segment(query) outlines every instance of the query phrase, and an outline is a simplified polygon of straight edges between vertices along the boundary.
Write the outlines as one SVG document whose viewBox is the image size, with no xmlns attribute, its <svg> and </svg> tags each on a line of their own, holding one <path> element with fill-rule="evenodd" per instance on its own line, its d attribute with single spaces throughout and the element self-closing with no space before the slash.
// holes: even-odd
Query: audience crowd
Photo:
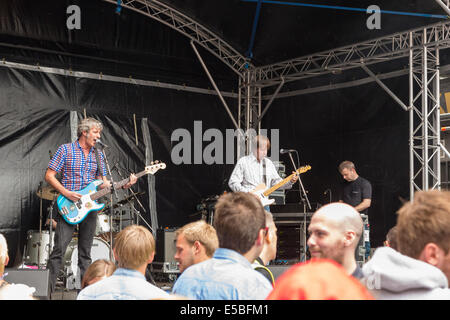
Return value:
<svg viewBox="0 0 450 320">
<path fill-rule="evenodd" d="M 180 273 L 170 293 L 163 290 L 146 280 L 145 274 L 155 255 L 155 240 L 146 227 L 135 225 L 127 226 L 116 236 L 113 248 L 114 262 L 103 260 L 94 261 L 84 275 L 77 300 L 152 300 L 165 299 L 232 300 L 341 300 L 450 299 L 450 191 L 416 191 L 413 200 L 405 203 L 397 212 L 397 224 L 387 232 L 384 247 L 379 247 L 361 268 L 356 261 L 355 252 L 364 230 L 360 214 L 352 206 L 342 203 L 331 203 L 321 207 L 313 214 L 308 229 L 307 245 L 311 256 L 310 260 L 292 266 L 275 280 L 269 264 L 277 255 L 277 229 L 270 212 L 265 211 L 258 198 L 249 193 L 238 192 L 226 193 L 218 199 L 215 208 L 213 226 L 201 220 L 187 224 L 176 231 L 176 252 L 174 258 L 179 266 Z M 34 289 L 24 284 L 12 284 L 5 281 L 5 267 L 9 261 L 6 239 L 0 233 L 0 299 L 33 299 Z"/>
</svg>

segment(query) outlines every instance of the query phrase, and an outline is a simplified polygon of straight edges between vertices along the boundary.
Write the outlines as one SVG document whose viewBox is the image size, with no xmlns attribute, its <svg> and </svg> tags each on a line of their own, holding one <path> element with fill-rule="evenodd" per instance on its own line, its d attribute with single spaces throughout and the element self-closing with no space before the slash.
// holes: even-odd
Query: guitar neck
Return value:
<svg viewBox="0 0 450 320">
<path fill-rule="evenodd" d="M 96 200 L 112 192 L 111 188 L 104 188 L 92 194 L 91 197 L 92 200 Z M 113 184 L 117 190 L 118 189 L 122 188 L 123 186 L 129 182 L 129 178 L 127 178 Z M 144 170 L 134 175 L 138 178 L 139 178 L 147 174 L 147 171 Z"/>
<path fill-rule="evenodd" d="M 275 191 L 290 181 L 295 174 L 296 173 L 293 173 L 270 188 L 263 192 L 263 195 L 267 197 L 268 196 Z"/>
</svg>

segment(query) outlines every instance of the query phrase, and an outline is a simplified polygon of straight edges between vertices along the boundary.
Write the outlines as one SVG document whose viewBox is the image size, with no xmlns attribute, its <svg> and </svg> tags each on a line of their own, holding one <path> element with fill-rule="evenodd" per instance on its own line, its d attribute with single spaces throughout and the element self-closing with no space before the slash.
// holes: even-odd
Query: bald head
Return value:
<svg viewBox="0 0 450 320">
<path fill-rule="evenodd" d="M 356 269 L 355 251 L 363 230 L 363 222 L 359 214 L 352 206 L 342 203 L 332 203 L 322 207 L 313 214 L 311 222 L 308 228 L 309 236 L 307 244 L 312 258 L 320 258 L 331 259 L 343 265 L 350 275 Z"/>
<path fill-rule="evenodd" d="M 324 206 L 317 210 L 313 216 L 313 219 L 321 220 L 326 222 L 331 227 L 333 227 L 342 232 L 351 231 L 355 232 L 357 240 L 355 244 L 355 247 L 363 231 L 363 222 L 361 217 L 357 210 L 353 207 L 347 204 L 341 203 L 332 203 Z"/>
</svg>

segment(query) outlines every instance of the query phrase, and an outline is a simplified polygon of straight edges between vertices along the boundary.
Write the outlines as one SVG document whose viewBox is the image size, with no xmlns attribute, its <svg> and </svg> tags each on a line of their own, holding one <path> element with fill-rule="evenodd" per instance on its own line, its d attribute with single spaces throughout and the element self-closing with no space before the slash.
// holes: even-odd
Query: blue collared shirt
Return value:
<svg viewBox="0 0 450 320">
<path fill-rule="evenodd" d="M 77 300 L 146 300 L 153 299 L 168 298 L 169 294 L 146 281 L 145 276 L 138 271 L 129 269 L 119 268 L 111 276 L 97 282 L 84 288 L 77 296 Z"/>
<path fill-rule="evenodd" d="M 246 258 L 234 250 L 218 248 L 211 259 L 202 262 L 191 266 L 183 272 L 176 282 L 173 288 L 173 293 L 190 299 L 207 300 L 262 300 L 266 298 L 272 289 L 270 282 L 262 275 L 258 272 L 254 270 L 252 266 Z"/>
</svg>

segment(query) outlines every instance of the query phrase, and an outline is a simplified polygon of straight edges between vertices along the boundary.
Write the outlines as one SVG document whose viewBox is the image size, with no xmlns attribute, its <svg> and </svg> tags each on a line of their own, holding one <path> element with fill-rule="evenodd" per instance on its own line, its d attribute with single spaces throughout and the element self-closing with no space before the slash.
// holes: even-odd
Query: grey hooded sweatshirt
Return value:
<svg viewBox="0 0 450 320">
<path fill-rule="evenodd" d="M 369 290 L 375 299 L 386 300 L 426 300 L 431 299 L 435 300 L 450 299 L 450 290 L 448 287 L 448 281 L 445 275 L 440 269 L 422 261 L 403 255 L 391 248 L 387 247 L 383 247 L 377 249 L 371 259 L 362 268 L 364 275 L 362 282 Z"/>
</svg>

